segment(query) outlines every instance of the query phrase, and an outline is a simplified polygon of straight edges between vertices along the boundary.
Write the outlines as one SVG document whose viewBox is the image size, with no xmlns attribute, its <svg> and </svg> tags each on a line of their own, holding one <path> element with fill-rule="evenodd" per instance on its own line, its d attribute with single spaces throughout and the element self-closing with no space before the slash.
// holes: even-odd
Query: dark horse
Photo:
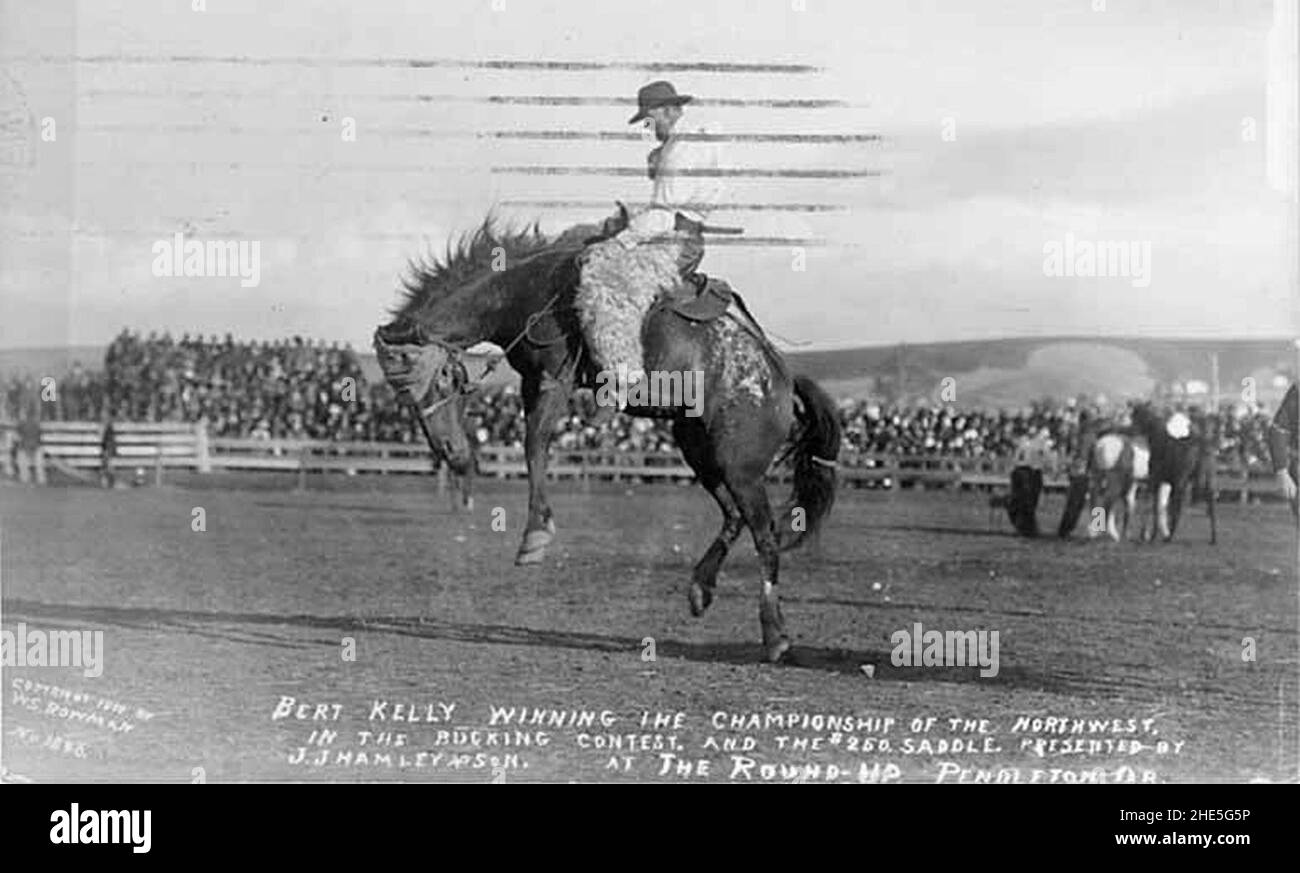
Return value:
<svg viewBox="0 0 1300 873">
<path fill-rule="evenodd" d="M 1090 537 L 1100 533 L 1102 525 L 1115 541 L 1127 540 L 1129 524 L 1135 514 L 1138 487 L 1146 484 L 1152 503 L 1151 540 L 1158 535 L 1168 542 L 1175 535 L 1183 504 L 1199 491 L 1205 496 L 1211 528 L 1210 543 L 1217 542 L 1214 469 L 1217 440 L 1217 419 L 1211 415 L 1161 414 L 1147 401 L 1133 406 L 1131 424 L 1124 427 L 1107 426 L 1105 422 L 1089 422 L 1089 431 L 1081 435 L 1078 461 L 1086 465 L 1085 473 L 1071 476 L 1066 506 L 1058 532 L 1061 537 L 1069 537 L 1087 501 L 1092 504 L 1094 518 L 1089 527 Z M 1123 525 L 1117 527 L 1115 507 L 1124 504 Z"/>
<path fill-rule="evenodd" d="M 553 241 L 536 230 L 499 231 L 490 219 L 437 262 L 416 264 L 405 284 L 407 295 L 391 322 L 377 329 L 374 344 L 387 377 L 408 404 L 429 396 L 434 401 L 419 414 L 433 450 L 447 458 L 453 470 L 467 477 L 474 471 L 473 451 L 461 425 L 463 397 L 473 386 L 460 358 L 468 348 L 486 340 L 503 348 L 510 365 L 520 374 L 526 421 L 525 447 L 529 482 L 529 515 L 516 564 L 540 563 L 556 529 L 544 489 L 550 440 L 574 388 L 591 385 L 595 373 L 572 305 L 579 278 L 577 257 L 596 228 L 575 228 Z M 777 593 L 779 553 L 814 533 L 833 505 L 841 432 L 833 403 L 810 378 L 791 376 L 779 354 L 760 336 L 729 316 L 694 322 L 663 309 L 648 315 L 642 332 L 647 372 L 703 373 L 701 415 L 691 417 L 684 406 L 628 409 L 629 413 L 670 419 L 677 447 L 723 511 L 722 529 L 694 569 L 688 598 L 693 615 L 701 615 L 712 601 L 719 567 L 745 527 L 750 529 L 762 566 L 759 613 L 767 659 L 778 662 L 790 646 Z M 766 473 L 784 446 L 794 466 L 791 504 L 774 514 L 765 487 Z"/>
<path fill-rule="evenodd" d="M 1217 418 L 1213 415 L 1176 413 L 1167 416 L 1157 413 L 1150 403 L 1141 403 L 1134 406 L 1132 418 L 1133 431 L 1146 438 L 1150 451 L 1148 487 L 1152 504 L 1152 540 L 1158 535 L 1167 541 L 1172 539 L 1177 529 L 1183 503 L 1194 499 L 1198 490 L 1204 494 L 1210 525 L 1210 544 L 1218 542 L 1215 506 L 1215 465 L 1218 440 Z"/>
</svg>

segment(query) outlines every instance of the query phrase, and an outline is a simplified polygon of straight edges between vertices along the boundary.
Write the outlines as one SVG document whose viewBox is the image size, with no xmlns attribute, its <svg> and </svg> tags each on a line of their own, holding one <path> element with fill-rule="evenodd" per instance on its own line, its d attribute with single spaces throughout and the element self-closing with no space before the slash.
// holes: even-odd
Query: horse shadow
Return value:
<svg viewBox="0 0 1300 873">
<path fill-rule="evenodd" d="M 322 646 L 337 648 L 340 633 L 384 633 L 412 639 L 627 654 L 638 658 L 644 649 L 642 637 L 397 616 L 333 616 L 302 614 L 278 614 L 48 603 L 22 599 L 6 600 L 3 606 L 7 619 L 83 628 L 88 624 L 101 624 L 143 632 L 180 634 L 242 644 L 300 649 Z M 893 665 L 889 650 L 837 648 L 796 643 L 777 669 L 801 669 L 883 682 L 978 683 L 1036 691 L 1069 693 L 1074 683 L 1070 677 L 1039 672 L 1014 665 L 1003 665 L 995 677 L 981 677 L 979 667 L 910 667 Z M 697 663 L 755 667 L 764 663 L 764 650 L 758 643 L 720 642 L 690 642 L 672 639 L 655 639 L 656 655 Z M 328 636 L 313 638 L 301 636 L 301 630 L 328 632 Z M 272 628 L 294 628 L 288 635 Z M 1088 692 L 1099 691 L 1090 682 Z"/>
</svg>

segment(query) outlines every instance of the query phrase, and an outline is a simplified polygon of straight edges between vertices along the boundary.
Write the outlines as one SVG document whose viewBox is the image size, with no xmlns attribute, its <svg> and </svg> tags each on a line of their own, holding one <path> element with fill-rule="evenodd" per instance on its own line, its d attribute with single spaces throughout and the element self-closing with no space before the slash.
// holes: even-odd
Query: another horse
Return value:
<svg viewBox="0 0 1300 873">
<path fill-rule="evenodd" d="M 1099 509 L 1105 519 L 1105 530 L 1113 541 L 1127 541 L 1129 524 L 1136 514 L 1137 491 L 1141 485 L 1147 482 L 1149 476 L 1150 450 L 1146 440 L 1119 433 L 1102 434 L 1093 445 L 1089 466 L 1093 513 L 1095 518 Z M 1116 507 L 1122 503 L 1124 509 L 1122 523 L 1116 528 Z M 1089 525 L 1090 538 L 1100 533 L 1091 519 Z"/>
<path fill-rule="evenodd" d="M 1145 484 L 1151 493 L 1153 519 L 1151 539 L 1158 533 L 1168 542 L 1176 530 L 1184 498 L 1190 498 L 1198 486 L 1205 494 L 1211 526 L 1211 544 L 1217 541 L 1213 472 L 1216 420 L 1211 416 L 1162 415 L 1147 402 L 1133 407 L 1131 425 L 1100 429 L 1100 433 L 1084 440 L 1086 474 L 1072 476 L 1065 509 L 1058 534 L 1066 538 L 1074 528 L 1086 502 L 1093 508 L 1088 531 L 1091 538 L 1102 532 L 1096 521 L 1104 518 L 1104 529 L 1114 541 L 1127 540 L 1130 520 L 1135 517 L 1138 489 Z M 1122 503 L 1125 511 L 1119 524 L 1117 508 Z M 1139 529 L 1139 539 L 1147 539 L 1145 531 Z"/>
<path fill-rule="evenodd" d="M 1158 413 L 1149 402 L 1134 406 L 1132 418 L 1134 431 L 1146 439 L 1150 449 L 1149 489 L 1152 497 L 1153 539 L 1157 533 L 1166 541 L 1171 540 L 1177 528 L 1184 500 L 1192 502 L 1198 489 L 1204 493 L 1210 524 L 1210 544 L 1217 544 L 1214 471 L 1218 432 L 1216 416 L 1176 412 L 1169 416 Z"/>
<path fill-rule="evenodd" d="M 385 374 L 408 404 L 427 395 L 437 398 L 420 417 L 431 445 L 447 457 L 455 471 L 468 474 L 474 467 L 473 451 L 461 427 L 463 394 L 473 386 L 460 358 L 468 348 L 486 340 L 502 347 L 511 366 L 519 373 L 526 417 L 525 447 L 529 482 L 529 514 L 516 564 L 540 563 L 556 531 L 544 490 L 550 440 L 576 386 L 592 384 L 596 376 L 572 304 L 579 277 L 577 257 L 594 228 L 571 231 L 558 240 L 548 240 L 536 230 L 499 232 L 490 219 L 437 262 L 414 265 L 405 300 L 390 322 L 375 331 L 375 346 Z M 700 481 L 720 506 L 724 520 L 720 532 L 694 569 L 688 597 L 692 613 L 699 616 L 712 602 L 719 568 L 737 537 L 748 526 L 761 560 L 759 616 L 767 659 L 778 662 L 790 647 L 777 592 L 780 549 L 792 547 L 816 531 L 833 504 L 841 433 L 833 403 L 811 379 L 790 374 L 780 356 L 763 337 L 729 316 L 696 322 L 662 309 L 648 315 L 642 333 L 647 373 L 702 373 L 702 414 L 692 417 L 684 405 L 629 409 L 631 413 L 671 419 L 675 441 Z M 794 484 L 790 504 L 778 514 L 770 507 L 764 477 L 783 445 L 792 459 Z"/>
<path fill-rule="evenodd" d="M 1088 529 L 1090 538 L 1096 537 L 1104 530 L 1115 541 L 1127 540 L 1129 520 L 1135 515 L 1137 488 L 1148 478 L 1149 450 L 1145 441 L 1103 423 L 1089 423 L 1080 439 L 1080 446 L 1069 481 L 1065 508 L 1058 531 L 1060 538 L 1069 537 L 1085 507 L 1091 507 Z M 1116 508 L 1122 504 L 1124 511 L 1121 518 Z"/>
</svg>

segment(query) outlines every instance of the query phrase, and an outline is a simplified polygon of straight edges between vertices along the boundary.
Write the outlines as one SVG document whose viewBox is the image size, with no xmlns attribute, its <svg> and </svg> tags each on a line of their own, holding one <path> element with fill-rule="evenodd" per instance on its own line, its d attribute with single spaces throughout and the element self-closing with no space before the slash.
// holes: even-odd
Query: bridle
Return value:
<svg viewBox="0 0 1300 873">
<path fill-rule="evenodd" d="M 503 348 L 502 352 L 490 358 L 477 378 L 470 380 L 463 358 L 468 354 L 469 346 L 434 337 L 425 337 L 417 325 L 416 331 L 422 345 L 435 345 L 447 352 L 448 360 L 443 369 L 453 367 L 453 390 L 421 410 L 421 418 L 429 415 L 456 398 L 472 395 L 480 390 L 483 383 L 520 342 L 526 339 L 536 346 L 545 347 L 564 340 L 564 334 L 550 340 L 538 340 L 530 334 L 540 319 L 553 310 L 555 304 L 563 292 L 558 290 L 551 296 L 543 307 L 527 317 L 523 329 Z"/>
</svg>

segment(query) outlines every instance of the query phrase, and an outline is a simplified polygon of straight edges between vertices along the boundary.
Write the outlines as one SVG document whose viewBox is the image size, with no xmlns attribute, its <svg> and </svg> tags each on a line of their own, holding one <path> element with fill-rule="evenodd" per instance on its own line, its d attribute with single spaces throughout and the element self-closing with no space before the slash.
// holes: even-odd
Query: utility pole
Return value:
<svg viewBox="0 0 1300 873">
<path fill-rule="evenodd" d="M 1212 351 L 1209 356 L 1210 358 L 1211 380 L 1211 404 L 1210 413 L 1218 412 L 1220 401 L 1219 360 L 1217 351 Z"/>
<path fill-rule="evenodd" d="M 901 406 L 905 400 L 905 377 L 904 356 L 905 344 L 900 343 L 896 351 L 896 375 L 895 404 Z"/>
</svg>

